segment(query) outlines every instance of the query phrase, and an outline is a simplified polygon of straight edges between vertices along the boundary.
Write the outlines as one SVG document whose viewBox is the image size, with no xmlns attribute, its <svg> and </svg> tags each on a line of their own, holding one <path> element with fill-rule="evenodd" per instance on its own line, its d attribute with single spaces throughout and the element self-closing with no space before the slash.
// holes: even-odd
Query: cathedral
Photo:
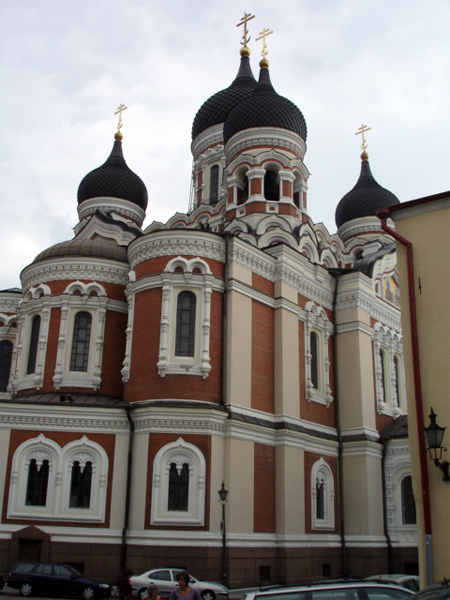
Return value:
<svg viewBox="0 0 450 600">
<path fill-rule="evenodd" d="M 258 77 L 251 70 L 246 14 L 238 70 L 232 83 L 203 102 L 192 123 L 193 172 L 187 211 L 143 228 L 148 199 L 145 183 L 125 162 L 126 146 L 121 132 L 123 104 L 112 150 L 105 162 L 84 176 L 78 188 L 78 217 L 74 238 L 43 250 L 21 273 L 21 289 L 0 290 L 0 574 L 5 577 L 17 559 L 66 562 L 88 575 L 115 581 L 125 566 L 137 573 L 156 567 L 182 566 L 201 579 L 222 580 L 223 537 L 229 588 L 271 583 L 289 584 L 345 575 L 361 577 L 380 572 L 417 572 L 417 536 L 409 448 L 399 293 L 394 240 L 382 229 L 376 212 L 400 201 L 373 178 L 363 134 L 360 176 L 352 190 L 336 201 L 336 234 L 308 216 L 307 124 L 301 109 L 274 89 L 269 71 L 265 29 Z M 228 490 L 226 504 L 219 503 L 220 488 Z"/>
</svg>

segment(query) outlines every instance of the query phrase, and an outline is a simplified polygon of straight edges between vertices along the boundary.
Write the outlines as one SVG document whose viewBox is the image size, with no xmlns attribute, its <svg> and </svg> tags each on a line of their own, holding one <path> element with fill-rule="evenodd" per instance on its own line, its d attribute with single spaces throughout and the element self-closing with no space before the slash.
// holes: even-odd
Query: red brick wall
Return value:
<svg viewBox="0 0 450 600">
<path fill-rule="evenodd" d="M 262 179 L 258 178 L 253 178 L 255 179 L 250 180 L 250 195 L 254 195 L 256 194 L 261 195 L 262 193 Z"/>
<path fill-rule="evenodd" d="M 162 273 L 171 259 L 179 257 L 174 255 L 169 255 L 167 256 L 158 257 L 150 259 L 138 264 L 134 269 L 137 279 L 150 274 L 152 275 Z M 215 277 L 224 278 L 224 264 L 218 261 L 208 259 L 207 262 L 212 273 Z M 189 261 L 195 257 L 182 255 L 182 257 Z"/>
<path fill-rule="evenodd" d="M 320 459 L 322 455 L 305 451 L 304 455 L 305 477 L 305 533 L 311 533 L 324 534 L 323 530 L 312 530 L 311 483 L 311 471 L 314 463 Z M 339 521 L 338 504 L 339 493 L 338 492 L 338 471 L 337 458 L 327 456 L 323 456 L 324 461 L 328 464 L 333 474 L 335 498 L 334 502 L 335 516 L 335 529 L 325 530 L 330 533 L 338 533 L 339 530 L 338 525 Z"/>
<path fill-rule="evenodd" d="M 115 435 L 111 434 L 104 434 L 89 432 L 63 432 L 43 431 L 45 437 L 54 441 L 62 448 L 72 441 L 81 440 L 84 435 L 91 441 L 95 442 L 102 446 L 108 456 L 109 463 L 105 517 L 105 523 L 90 523 L 86 526 L 97 528 L 108 528 L 110 523 L 111 495 L 114 463 L 115 449 Z M 48 521 L 28 519 L 7 519 L 7 507 L 8 503 L 12 461 L 15 452 L 21 444 L 30 439 L 35 438 L 39 435 L 39 431 L 19 430 L 12 430 L 10 440 L 4 496 L 2 522 L 7 523 L 22 524 L 25 526 L 32 524 L 41 525 L 60 525 L 61 521 L 48 520 Z M 71 526 L 80 527 L 80 522 L 70 522 L 64 521 L 65 526 Z"/>
<path fill-rule="evenodd" d="M 190 530 L 194 529 L 201 530 L 209 530 L 210 483 L 211 473 L 210 469 L 211 455 L 211 437 L 206 435 L 199 435 L 185 434 L 182 430 L 175 434 L 167 433 L 154 433 L 149 435 L 149 448 L 147 474 L 146 507 L 145 522 L 145 529 L 159 529 Z M 205 494 L 205 525 L 196 527 L 189 526 L 185 527 L 177 525 L 172 527 L 165 525 L 160 526 L 150 524 L 151 516 L 153 469 L 154 460 L 158 451 L 164 446 L 170 443 L 177 441 L 181 436 L 185 442 L 195 445 L 202 453 L 206 461 Z"/>
<path fill-rule="evenodd" d="M 254 533 L 275 533 L 276 529 L 276 477 L 275 454 L 275 447 L 259 444 L 255 444 L 254 449 Z"/>
<path fill-rule="evenodd" d="M 274 296 L 275 284 L 272 282 L 254 273 L 252 275 L 252 287 L 255 289 L 271 296 Z"/>
<path fill-rule="evenodd" d="M 274 311 L 272 308 L 253 300 L 252 303 L 252 355 L 251 366 L 252 370 L 251 379 L 251 404 L 252 408 L 274 414 L 274 360 L 275 356 L 274 331 Z"/>
</svg>

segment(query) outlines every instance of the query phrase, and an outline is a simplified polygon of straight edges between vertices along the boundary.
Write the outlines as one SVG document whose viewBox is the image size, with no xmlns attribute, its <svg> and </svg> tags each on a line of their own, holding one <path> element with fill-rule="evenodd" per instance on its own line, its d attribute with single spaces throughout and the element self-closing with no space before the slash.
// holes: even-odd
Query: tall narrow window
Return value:
<svg viewBox="0 0 450 600">
<path fill-rule="evenodd" d="M 219 191 L 219 165 L 215 165 L 211 167 L 210 174 L 210 203 L 213 204 L 217 203 L 218 199 Z"/>
<path fill-rule="evenodd" d="M 196 306 L 196 297 L 194 293 L 190 292 L 182 292 L 178 295 L 177 304 L 176 342 L 175 347 L 175 355 L 180 356 L 193 357 L 195 353 L 195 328 Z"/>
<path fill-rule="evenodd" d="M 318 337 L 316 333 L 312 332 L 310 334 L 310 343 L 311 365 L 311 382 L 314 389 L 319 390 L 319 382 L 318 359 Z"/>
<path fill-rule="evenodd" d="M 187 463 L 183 463 L 182 468 L 174 462 L 170 464 L 169 480 L 168 509 L 170 511 L 188 511 L 189 484 L 189 467 Z"/>
<path fill-rule="evenodd" d="M 49 462 L 46 458 L 39 465 L 35 459 L 31 459 L 29 465 L 26 498 L 26 505 L 35 506 L 46 506 L 47 491 L 49 474 Z"/>
<path fill-rule="evenodd" d="M 11 361 L 13 346 L 12 342 L 8 340 L 4 340 L 0 342 L 0 392 L 6 392 L 9 380 Z"/>
<path fill-rule="evenodd" d="M 87 372 L 88 368 L 89 349 L 91 329 L 92 317 L 90 313 L 84 312 L 78 312 L 75 317 L 74 326 L 72 347 L 70 367 L 70 371 L 78 371 Z"/>
<path fill-rule="evenodd" d="M 80 465 L 79 461 L 74 461 L 72 471 L 69 507 L 72 508 L 89 508 L 90 504 L 92 477 L 92 462 L 86 462 L 84 466 Z"/>
<path fill-rule="evenodd" d="M 325 482 L 323 478 L 316 478 L 316 519 L 325 519 Z"/>
<path fill-rule="evenodd" d="M 402 524 L 416 524 L 416 510 L 412 486 L 412 476 L 407 476 L 402 479 L 401 485 L 401 491 L 402 513 Z"/>
<path fill-rule="evenodd" d="M 381 378 L 381 387 L 382 401 L 386 403 L 386 373 L 385 356 L 384 352 L 380 349 L 379 356 L 380 360 Z"/>
<path fill-rule="evenodd" d="M 41 319 L 39 315 L 36 315 L 33 319 L 31 327 L 31 331 L 29 349 L 27 367 L 27 374 L 35 373 L 38 347 L 40 326 Z"/>
<path fill-rule="evenodd" d="M 400 395 L 399 374 L 399 360 L 398 356 L 394 356 L 394 371 L 395 391 L 395 395 L 394 402 L 395 406 L 399 407 L 400 405 Z"/>
<path fill-rule="evenodd" d="M 264 178 L 264 196 L 266 200 L 279 200 L 279 186 L 277 180 L 277 173 L 269 170 L 270 171 L 266 171 Z"/>
</svg>

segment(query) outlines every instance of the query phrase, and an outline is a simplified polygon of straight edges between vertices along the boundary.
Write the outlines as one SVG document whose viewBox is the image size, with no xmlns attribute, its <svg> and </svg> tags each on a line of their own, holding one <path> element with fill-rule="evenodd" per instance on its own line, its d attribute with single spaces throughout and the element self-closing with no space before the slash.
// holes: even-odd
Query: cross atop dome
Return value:
<svg viewBox="0 0 450 600">
<path fill-rule="evenodd" d="M 261 53 L 262 59 L 260 62 L 260 68 L 269 68 L 269 62 L 266 57 L 268 53 L 267 45 L 266 42 L 266 38 L 273 33 L 273 30 L 267 29 L 269 28 L 264 28 L 262 32 L 260 32 L 260 37 L 256 38 L 256 41 L 263 39 L 263 48 Z"/>
<path fill-rule="evenodd" d="M 244 13 L 244 15 L 236 26 L 237 27 L 244 25 L 244 32 L 242 40 L 240 43 L 243 47 L 242 47 L 240 52 L 241 56 L 250 56 L 250 49 L 248 48 L 248 44 L 251 38 L 248 33 L 247 23 L 251 20 L 255 18 L 255 15 L 251 15 L 250 13 Z"/>
<path fill-rule="evenodd" d="M 364 133 L 370 130 L 372 128 L 365 126 L 367 125 L 361 125 L 361 126 L 355 134 L 356 135 L 362 135 L 362 145 L 361 147 L 363 151 L 361 155 L 361 159 L 364 160 L 368 160 L 369 157 L 366 151 L 367 148 L 367 144 L 365 138 Z"/>
<path fill-rule="evenodd" d="M 122 117 L 122 112 L 128 108 L 128 107 L 121 103 L 118 108 L 116 112 L 113 114 L 115 115 L 119 114 L 119 119 L 117 127 L 117 131 L 114 137 L 116 141 L 120 141 L 123 139 L 123 135 L 121 132 L 121 128 L 123 124 Z"/>
</svg>

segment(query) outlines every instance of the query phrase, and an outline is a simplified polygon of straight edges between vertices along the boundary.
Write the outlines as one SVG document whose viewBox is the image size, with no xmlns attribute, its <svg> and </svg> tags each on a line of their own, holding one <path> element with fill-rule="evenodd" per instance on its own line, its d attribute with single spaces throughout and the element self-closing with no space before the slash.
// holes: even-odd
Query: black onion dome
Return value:
<svg viewBox="0 0 450 600">
<path fill-rule="evenodd" d="M 260 127 L 273 127 L 285 129 L 295 132 L 306 142 L 307 130 L 306 122 L 302 113 L 294 103 L 278 94 L 272 86 L 268 68 L 261 68 L 259 82 L 250 96 L 236 107 L 229 116 L 224 127 L 224 142 L 228 142 L 234 134 L 246 129 Z"/>
<path fill-rule="evenodd" d="M 379 185 L 372 175 L 368 160 L 363 157 L 360 176 L 354 188 L 342 197 L 336 209 L 335 218 L 336 224 L 338 228 L 348 221 L 361 217 L 372 216 L 376 216 L 377 211 L 383 208 L 387 208 L 395 204 L 399 204 L 399 200 L 393 193 Z"/>
<path fill-rule="evenodd" d="M 148 202 L 148 197 L 147 190 L 145 185 L 138 175 L 131 171 L 124 160 L 121 141 L 115 141 L 110 156 L 103 165 L 87 174 L 80 183 L 78 190 L 78 205 L 88 199 L 100 197 L 110 197 L 128 200 L 145 210 Z"/>
<path fill-rule="evenodd" d="M 249 56 L 242 56 L 239 70 L 235 79 L 229 87 L 218 92 L 205 101 L 198 111 L 194 119 L 192 129 L 192 139 L 194 140 L 201 132 L 214 125 L 225 122 L 231 111 L 241 102 L 250 95 L 257 83 L 251 70 Z"/>
<path fill-rule="evenodd" d="M 128 263 L 128 260 L 126 248 L 104 238 L 97 237 L 90 239 L 75 239 L 57 244 L 43 251 L 34 259 L 33 264 L 42 262 L 47 260 L 64 257 L 87 257 L 104 258 L 121 262 Z"/>
</svg>

